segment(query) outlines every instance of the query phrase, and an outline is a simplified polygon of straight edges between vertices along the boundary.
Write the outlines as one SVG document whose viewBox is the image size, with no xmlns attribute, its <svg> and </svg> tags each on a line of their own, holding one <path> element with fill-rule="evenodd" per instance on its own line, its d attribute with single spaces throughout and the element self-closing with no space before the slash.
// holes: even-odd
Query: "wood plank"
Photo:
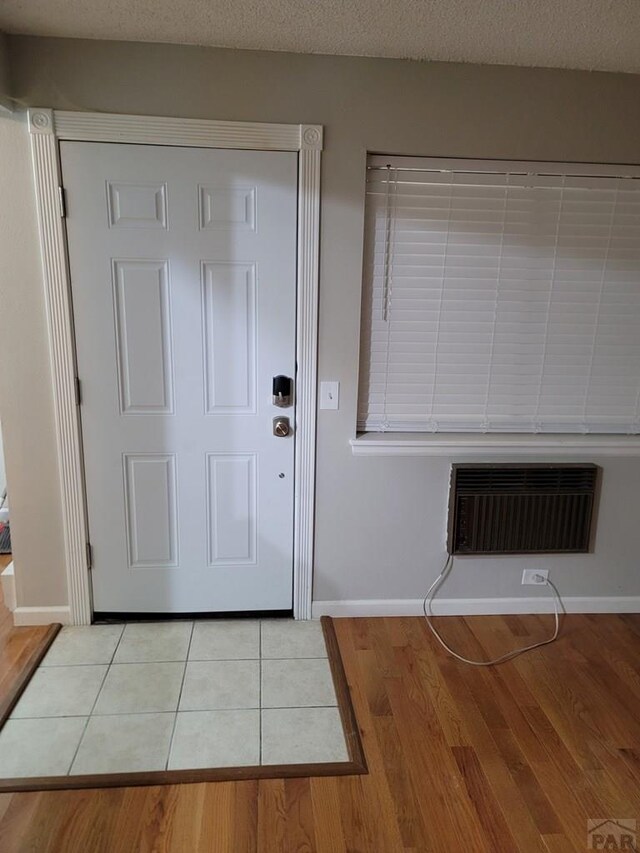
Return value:
<svg viewBox="0 0 640 853">
<path fill-rule="evenodd" d="M 297 778 L 285 780 L 285 805 L 286 849 L 290 851 L 306 851 L 310 853 L 317 850 L 311 795 L 310 778 Z"/>
<path fill-rule="evenodd" d="M 452 750 L 468 792 L 486 836 L 490 842 L 492 851 L 501 851 L 501 853 L 510 853 L 518 849 L 504 816 L 491 792 L 491 788 L 473 747 L 461 746 L 453 746 Z"/>
<path fill-rule="evenodd" d="M 375 735 L 376 724 L 380 717 L 375 716 L 365 694 L 363 672 L 372 666 L 377 667 L 375 655 L 371 655 L 371 649 L 356 650 L 357 638 L 352 635 L 349 624 L 337 623 L 337 629 L 343 661 L 351 689 L 353 702 L 363 740 L 367 739 L 368 745 L 366 752 L 370 774 L 361 776 L 361 785 L 349 787 L 357 799 L 365 798 L 367 811 L 372 815 L 368 825 L 370 844 L 381 851 L 401 849 L 402 842 L 390 788 L 383 766 L 384 758 L 380 745 Z M 393 679 L 384 679 L 384 690 Z"/>
<path fill-rule="evenodd" d="M 317 846 L 319 853 L 346 853 L 347 849 L 341 822 L 335 818 L 340 812 L 340 797 L 337 780 L 325 777 L 311 779 L 311 796 L 316 839 Z"/>
</svg>

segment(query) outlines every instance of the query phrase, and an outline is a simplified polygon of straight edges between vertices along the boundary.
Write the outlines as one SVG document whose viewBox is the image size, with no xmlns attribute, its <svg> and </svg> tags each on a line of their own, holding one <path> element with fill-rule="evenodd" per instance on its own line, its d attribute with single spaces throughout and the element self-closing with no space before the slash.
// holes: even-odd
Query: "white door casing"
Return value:
<svg viewBox="0 0 640 853">
<path fill-rule="evenodd" d="M 38 109 L 29 113 L 37 202 L 42 248 L 48 325 L 50 333 L 55 411 L 61 484 L 61 501 L 69 590 L 71 623 L 88 624 L 91 620 L 91 602 L 86 557 L 86 530 L 79 422 L 75 401 L 74 343 L 64 227 L 60 209 L 58 147 L 59 140 L 127 142 L 142 144 L 290 151 L 298 151 L 298 187 L 297 296 L 297 386 L 294 507 L 293 609 L 295 618 L 311 618 L 317 343 L 320 150 L 322 146 L 322 127 L 304 125 L 274 125 L 67 112 Z"/>
<path fill-rule="evenodd" d="M 274 375 L 295 375 L 296 229 L 297 159 L 295 153 L 67 142 L 60 145 L 79 376 L 82 390 L 81 413 L 95 611 L 177 613 L 292 609 L 294 436 L 276 437 L 272 419 L 280 414 L 294 420 L 294 406 L 276 408 L 270 395 Z"/>
</svg>

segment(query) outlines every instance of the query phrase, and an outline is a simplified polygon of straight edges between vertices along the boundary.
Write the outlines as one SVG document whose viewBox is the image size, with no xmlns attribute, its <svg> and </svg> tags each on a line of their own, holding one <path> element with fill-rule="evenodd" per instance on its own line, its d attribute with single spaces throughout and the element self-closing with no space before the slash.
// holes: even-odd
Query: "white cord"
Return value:
<svg viewBox="0 0 640 853">
<path fill-rule="evenodd" d="M 477 661 L 468 659 L 455 652 L 442 638 L 432 623 L 433 615 L 431 605 L 437 591 L 448 575 L 453 565 L 453 555 L 450 554 L 440 574 L 431 585 L 426 594 L 423 603 L 423 612 L 428 626 L 441 646 L 457 659 L 464 663 L 475 666 L 492 666 L 509 660 L 526 652 L 554 642 L 558 637 L 560 625 L 559 612 L 565 613 L 561 598 L 553 582 L 547 578 L 546 582 L 553 590 L 555 597 L 555 630 L 550 638 L 505 654 L 495 659 L 486 661 Z"/>
</svg>

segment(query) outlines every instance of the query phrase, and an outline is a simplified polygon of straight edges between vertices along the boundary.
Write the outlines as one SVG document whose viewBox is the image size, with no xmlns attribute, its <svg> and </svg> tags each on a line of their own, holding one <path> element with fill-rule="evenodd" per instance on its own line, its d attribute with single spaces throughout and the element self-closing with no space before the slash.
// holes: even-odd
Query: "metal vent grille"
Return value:
<svg viewBox="0 0 640 853">
<path fill-rule="evenodd" d="M 583 553 L 589 551 L 598 472 L 596 465 L 477 465 L 453 465 L 450 499 L 448 549 L 450 554 Z"/>
</svg>

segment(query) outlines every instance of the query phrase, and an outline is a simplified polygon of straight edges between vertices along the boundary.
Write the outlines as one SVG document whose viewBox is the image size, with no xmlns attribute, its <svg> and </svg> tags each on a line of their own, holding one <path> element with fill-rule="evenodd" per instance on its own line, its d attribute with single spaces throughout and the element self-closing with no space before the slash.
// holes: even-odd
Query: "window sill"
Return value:
<svg viewBox="0 0 640 853">
<path fill-rule="evenodd" d="M 354 456 L 458 456 L 470 455 L 495 456 L 515 453 L 528 456 L 547 456 L 554 453 L 565 455 L 586 455 L 640 457 L 640 436 L 606 435 L 541 434 L 537 435 L 519 434 L 475 434 L 445 433 L 434 434 L 416 433 L 361 433 L 349 441 Z"/>
</svg>

